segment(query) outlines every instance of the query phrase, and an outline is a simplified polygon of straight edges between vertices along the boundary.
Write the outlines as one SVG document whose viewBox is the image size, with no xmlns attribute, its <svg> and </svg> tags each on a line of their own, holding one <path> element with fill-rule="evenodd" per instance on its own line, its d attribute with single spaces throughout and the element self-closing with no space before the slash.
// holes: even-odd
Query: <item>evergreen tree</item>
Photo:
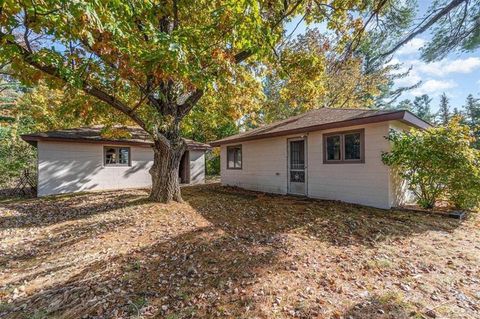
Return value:
<svg viewBox="0 0 480 319">
<path fill-rule="evenodd" d="M 480 149 L 480 99 L 474 97 L 471 93 L 467 96 L 465 108 L 466 121 L 469 126 L 473 130 L 477 140 L 473 143 L 475 148 Z"/>
<path fill-rule="evenodd" d="M 404 110 L 412 111 L 414 106 L 411 100 L 409 99 L 405 99 L 398 103 L 398 104 L 395 108 L 395 109 Z"/>
<path fill-rule="evenodd" d="M 468 124 L 472 127 L 480 125 L 480 100 L 479 98 L 475 98 L 471 93 L 467 96 L 465 108 L 467 120 Z"/>
<path fill-rule="evenodd" d="M 415 97 L 413 104 L 413 112 L 419 117 L 428 122 L 432 123 L 435 117 L 436 116 L 432 113 L 430 104 L 432 100 L 427 94 L 422 94 L 424 95 Z"/>
<path fill-rule="evenodd" d="M 439 109 L 440 107 L 439 116 L 439 121 L 442 125 L 446 125 L 449 121 L 451 117 L 450 111 L 449 98 L 445 95 L 447 94 L 443 93 L 440 98 L 440 104 Z"/>
</svg>

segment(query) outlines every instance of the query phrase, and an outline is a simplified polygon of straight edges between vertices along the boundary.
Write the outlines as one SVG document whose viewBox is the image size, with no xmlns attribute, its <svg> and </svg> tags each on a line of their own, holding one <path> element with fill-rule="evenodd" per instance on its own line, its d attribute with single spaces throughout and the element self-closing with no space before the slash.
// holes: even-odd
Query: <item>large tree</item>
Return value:
<svg viewBox="0 0 480 319">
<path fill-rule="evenodd" d="M 431 104 L 432 98 L 430 98 L 427 94 L 423 94 L 423 95 L 415 97 L 413 104 L 413 112 L 419 117 L 428 122 L 432 123 L 434 122 L 435 114 L 433 114 L 431 108 Z"/>
<path fill-rule="evenodd" d="M 466 105 L 464 106 L 465 110 L 465 118 L 466 122 L 474 133 L 476 138 L 474 142 L 474 146 L 478 149 L 480 149 L 480 98 L 475 98 L 472 94 L 468 94 L 466 101 Z"/>
<path fill-rule="evenodd" d="M 250 72 L 250 64 L 274 58 L 273 50 L 285 34 L 285 24 L 291 17 L 302 15 L 309 22 L 323 23 L 346 43 L 357 38 L 366 28 L 365 24 L 374 19 L 390 1 L 341 1 L 296 0 L 274 1 L 230 0 L 220 1 L 202 0 L 128 1 L 27 1 L 3 1 L 0 7 L 0 62 L 10 63 L 17 77 L 30 82 L 44 78 L 51 84 L 74 87 L 110 106 L 144 129 L 153 139 L 154 163 L 151 169 L 152 181 L 151 199 L 157 201 L 182 200 L 177 178 L 179 163 L 186 146 L 180 135 L 181 123 L 206 92 L 214 92 L 223 86 L 242 86 L 242 80 Z M 370 12 L 366 21 L 362 12 Z"/>
</svg>

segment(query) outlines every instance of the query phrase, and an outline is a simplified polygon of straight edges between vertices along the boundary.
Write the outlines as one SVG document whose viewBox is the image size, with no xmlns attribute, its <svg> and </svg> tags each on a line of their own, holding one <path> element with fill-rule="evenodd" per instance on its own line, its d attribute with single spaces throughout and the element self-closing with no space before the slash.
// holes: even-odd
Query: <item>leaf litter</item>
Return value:
<svg viewBox="0 0 480 319">
<path fill-rule="evenodd" d="M 480 318 L 480 221 L 476 214 L 462 222 L 433 215 L 383 210 L 332 201 L 320 201 L 284 196 L 269 195 L 213 184 L 182 188 L 185 203 L 160 204 L 149 202 L 147 190 L 137 190 L 90 193 L 23 200 L 0 204 L 0 318 L 391 318 Z"/>
</svg>

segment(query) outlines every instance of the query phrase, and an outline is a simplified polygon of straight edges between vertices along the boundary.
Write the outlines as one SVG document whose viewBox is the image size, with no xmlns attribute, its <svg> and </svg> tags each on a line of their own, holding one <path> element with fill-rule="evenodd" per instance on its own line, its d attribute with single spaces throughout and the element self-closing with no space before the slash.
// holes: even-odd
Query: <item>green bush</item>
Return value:
<svg viewBox="0 0 480 319">
<path fill-rule="evenodd" d="M 0 189 L 5 187 L 6 188 L 12 187 L 18 180 L 24 170 L 28 170 L 32 173 L 36 174 L 36 153 L 34 148 L 19 138 L 11 128 L 0 127 Z"/>
<path fill-rule="evenodd" d="M 472 133 L 468 126 L 460 124 L 460 118 L 455 118 L 445 126 L 430 128 L 426 130 L 413 130 L 409 132 L 402 132 L 392 131 L 388 137 L 392 144 L 392 148 L 390 152 L 382 154 L 382 160 L 387 165 L 397 168 L 401 175 L 409 184 L 409 188 L 417 197 L 419 205 L 425 208 L 433 208 L 437 200 L 441 198 L 447 199 L 455 207 L 465 209 L 475 207 L 480 202 L 480 152 L 472 147 L 474 140 Z"/>
<path fill-rule="evenodd" d="M 206 175 L 211 176 L 215 176 L 220 175 L 220 155 L 218 147 L 217 149 L 214 149 L 206 154 Z"/>
</svg>

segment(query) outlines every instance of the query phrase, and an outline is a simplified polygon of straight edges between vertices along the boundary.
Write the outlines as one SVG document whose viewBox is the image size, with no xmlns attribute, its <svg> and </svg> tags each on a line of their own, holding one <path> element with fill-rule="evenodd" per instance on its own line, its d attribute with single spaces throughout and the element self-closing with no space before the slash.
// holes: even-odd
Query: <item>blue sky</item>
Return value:
<svg viewBox="0 0 480 319">
<path fill-rule="evenodd" d="M 438 110 L 439 97 L 444 91 L 450 99 L 451 108 L 456 107 L 461 109 L 468 94 L 471 93 L 476 97 L 480 97 L 480 50 L 468 53 L 452 53 L 442 60 L 429 63 L 420 60 L 420 54 L 419 50 L 430 38 L 429 33 L 425 33 L 411 41 L 406 45 L 396 52 L 392 61 L 402 63 L 405 70 L 412 66 L 409 76 L 398 81 L 397 85 L 402 86 L 413 85 L 419 81 L 423 81 L 418 88 L 405 93 L 397 101 L 408 98 L 413 100 L 415 96 L 426 94 L 433 98 L 432 107 L 434 110 Z M 420 18 L 426 11 L 431 2 L 426 0 L 418 0 L 419 5 L 417 15 Z M 305 32 L 308 26 L 301 22 L 294 35 Z M 293 29 L 299 20 L 295 18 L 288 27 L 289 31 Z"/>
</svg>

